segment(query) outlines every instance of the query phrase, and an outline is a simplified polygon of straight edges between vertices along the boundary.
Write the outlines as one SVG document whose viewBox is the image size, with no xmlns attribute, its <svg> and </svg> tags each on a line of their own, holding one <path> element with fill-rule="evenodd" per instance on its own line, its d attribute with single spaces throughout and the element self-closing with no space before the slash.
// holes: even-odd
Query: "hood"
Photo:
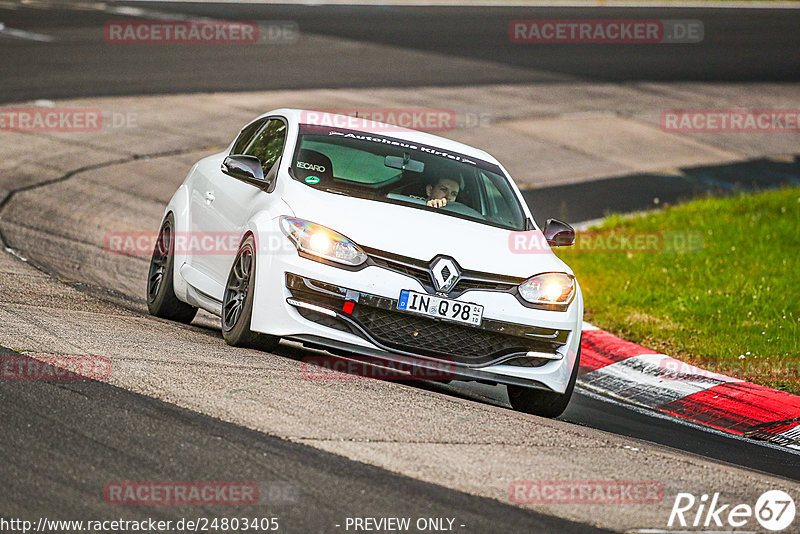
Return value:
<svg viewBox="0 0 800 534">
<path fill-rule="evenodd" d="M 572 272 L 546 245 L 542 234 L 539 230 L 522 232 L 507 230 L 415 208 L 318 191 L 298 183 L 289 198 L 283 198 L 297 217 L 325 226 L 342 234 L 359 245 L 430 262 L 437 254 L 451 257 L 464 269 L 524 278 L 543 272 Z"/>
</svg>

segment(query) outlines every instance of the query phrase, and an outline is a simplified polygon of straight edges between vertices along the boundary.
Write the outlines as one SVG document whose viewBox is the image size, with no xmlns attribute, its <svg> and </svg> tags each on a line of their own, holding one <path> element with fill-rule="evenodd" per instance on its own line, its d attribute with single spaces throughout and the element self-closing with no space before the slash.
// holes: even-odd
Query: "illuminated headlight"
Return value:
<svg viewBox="0 0 800 534">
<path fill-rule="evenodd" d="M 548 309 L 553 309 L 562 311 L 566 310 L 574 295 L 575 291 L 575 283 L 573 277 L 564 273 L 542 273 L 531 278 L 519 286 L 519 294 L 526 301 L 532 304 L 541 306 Z"/>
<path fill-rule="evenodd" d="M 350 266 L 359 266 L 367 260 L 367 255 L 354 243 L 340 234 L 328 228 L 302 219 L 283 216 L 280 220 L 280 226 L 282 231 L 295 245 L 300 252 L 326 260 Z"/>
</svg>

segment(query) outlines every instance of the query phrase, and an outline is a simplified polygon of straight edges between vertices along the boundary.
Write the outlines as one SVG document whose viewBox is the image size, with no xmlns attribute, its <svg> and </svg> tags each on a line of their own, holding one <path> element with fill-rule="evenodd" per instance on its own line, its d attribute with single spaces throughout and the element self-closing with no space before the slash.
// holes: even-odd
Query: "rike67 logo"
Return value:
<svg viewBox="0 0 800 534">
<path fill-rule="evenodd" d="M 753 518 L 763 528 L 770 531 L 782 531 L 792 525 L 796 513 L 794 499 L 787 493 L 780 490 L 772 490 L 764 493 L 758 498 L 754 506 L 747 504 L 736 504 L 724 503 L 720 498 L 720 493 L 715 493 L 711 496 L 704 494 L 698 498 L 689 493 L 677 493 L 667 526 L 714 528 L 719 527 L 754 527 Z"/>
</svg>

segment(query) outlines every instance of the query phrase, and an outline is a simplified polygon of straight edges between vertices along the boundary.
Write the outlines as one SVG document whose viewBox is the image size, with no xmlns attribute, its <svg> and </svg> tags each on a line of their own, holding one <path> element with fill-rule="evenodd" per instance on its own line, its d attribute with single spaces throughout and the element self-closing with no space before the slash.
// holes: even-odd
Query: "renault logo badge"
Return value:
<svg viewBox="0 0 800 534">
<path fill-rule="evenodd" d="M 437 292 L 447 293 L 454 287 L 460 276 L 460 271 L 452 259 L 444 257 L 440 257 L 433 261 L 430 268 L 435 288 Z"/>
</svg>

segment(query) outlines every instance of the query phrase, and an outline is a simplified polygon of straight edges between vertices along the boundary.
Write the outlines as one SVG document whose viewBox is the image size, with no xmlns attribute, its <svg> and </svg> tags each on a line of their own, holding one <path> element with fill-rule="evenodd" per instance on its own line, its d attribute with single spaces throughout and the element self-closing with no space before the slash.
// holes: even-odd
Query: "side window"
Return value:
<svg viewBox="0 0 800 534">
<path fill-rule="evenodd" d="M 268 119 L 262 119 L 254 122 L 243 129 L 237 138 L 233 146 L 231 153 L 233 155 L 239 155 L 244 154 L 250 142 L 258 131 L 264 126 Z"/>
<path fill-rule="evenodd" d="M 280 157 L 282 153 L 286 136 L 286 125 L 283 121 L 276 119 L 270 119 L 266 126 L 257 134 L 247 148 L 244 154 L 258 157 L 261 162 L 266 175 Z"/>
</svg>

